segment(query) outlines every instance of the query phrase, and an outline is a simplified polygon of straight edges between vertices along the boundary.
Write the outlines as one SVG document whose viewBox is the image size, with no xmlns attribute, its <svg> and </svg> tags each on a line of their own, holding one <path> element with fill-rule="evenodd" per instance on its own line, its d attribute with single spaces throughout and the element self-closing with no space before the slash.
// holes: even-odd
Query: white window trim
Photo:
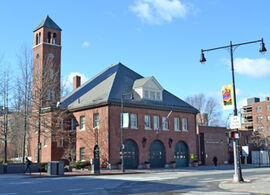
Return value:
<svg viewBox="0 0 270 195">
<path fill-rule="evenodd" d="M 95 128 L 99 129 L 100 124 L 100 120 L 99 113 L 95 113 L 94 115 L 93 113 L 93 128 Z M 95 116 L 98 116 L 98 123 L 97 121 L 98 125 L 95 125 L 96 121 Z"/>
<path fill-rule="evenodd" d="M 85 130 L 85 116 L 80 116 L 80 128 L 81 131 Z M 81 122 L 82 122 L 81 118 L 84 117 L 84 127 L 82 129 L 82 123 Z"/>
<path fill-rule="evenodd" d="M 144 126 L 145 130 L 152 130 L 151 125 L 151 116 L 149 115 L 144 115 Z M 147 127 L 146 124 L 146 116 L 148 119 L 150 127 Z"/>
<path fill-rule="evenodd" d="M 169 130 L 169 122 L 167 118 L 168 117 L 162 117 L 162 130 L 167 131 Z M 165 123 L 167 123 L 167 127 L 166 128 Z"/>
<path fill-rule="evenodd" d="M 182 118 L 182 131 L 184 132 L 188 132 L 188 119 L 186 118 Z M 185 126 L 185 124 L 186 124 L 186 125 Z"/>
<path fill-rule="evenodd" d="M 175 117 L 174 120 L 174 129 L 175 131 L 180 132 L 181 131 L 180 128 L 180 119 L 177 117 Z M 176 121 L 177 121 L 177 122 L 176 123 Z M 177 123 L 178 123 L 178 124 L 177 125 Z"/>
<path fill-rule="evenodd" d="M 154 130 L 160 130 L 160 120 L 159 116 L 153 116 L 154 122 Z"/>
<path fill-rule="evenodd" d="M 137 114 L 130 114 L 130 125 L 131 129 L 138 129 L 138 119 Z M 133 119 L 135 119 L 136 118 L 135 122 L 136 120 L 136 126 L 133 125 Z M 134 118 L 131 116 L 135 116 L 135 118 Z"/>
<path fill-rule="evenodd" d="M 85 147 L 81 147 L 79 150 L 80 150 L 80 154 L 79 152 L 80 157 L 80 161 L 85 161 L 87 161 L 85 159 L 85 155 L 86 151 Z M 84 159 L 82 160 L 81 157 L 82 157 L 81 153 L 81 149 L 83 149 L 84 148 Z"/>
</svg>

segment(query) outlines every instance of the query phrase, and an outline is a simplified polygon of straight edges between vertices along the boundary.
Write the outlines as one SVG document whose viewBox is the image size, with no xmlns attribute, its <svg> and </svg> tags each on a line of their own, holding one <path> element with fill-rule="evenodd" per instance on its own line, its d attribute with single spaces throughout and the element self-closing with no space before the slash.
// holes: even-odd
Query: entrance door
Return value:
<svg viewBox="0 0 270 195">
<path fill-rule="evenodd" d="M 124 165 L 126 169 L 136 169 L 138 166 L 138 147 L 136 143 L 132 140 L 126 140 L 124 143 L 125 148 L 124 149 Z"/>
<path fill-rule="evenodd" d="M 200 153 L 201 161 L 202 165 L 205 165 L 205 154 L 204 139 L 204 133 L 200 133 L 199 136 L 200 134 Z"/>
<path fill-rule="evenodd" d="M 158 140 L 156 140 L 151 143 L 149 151 L 149 159 L 151 168 L 159 168 L 164 167 L 165 163 L 165 149 L 163 143 Z"/>
<path fill-rule="evenodd" d="M 188 165 L 188 161 L 189 161 L 188 157 L 189 155 L 188 148 L 185 142 L 181 141 L 179 141 L 175 146 L 174 158 L 176 163 L 176 167 L 187 167 Z"/>
</svg>

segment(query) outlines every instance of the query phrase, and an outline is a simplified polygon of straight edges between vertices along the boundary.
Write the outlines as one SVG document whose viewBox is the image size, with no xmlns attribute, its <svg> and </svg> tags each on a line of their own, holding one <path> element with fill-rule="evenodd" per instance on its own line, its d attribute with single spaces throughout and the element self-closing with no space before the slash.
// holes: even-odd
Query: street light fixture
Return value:
<svg viewBox="0 0 270 195">
<path fill-rule="evenodd" d="M 233 54 L 234 48 L 239 46 L 244 45 L 261 42 L 261 46 L 259 52 L 264 53 L 267 51 L 264 44 L 263 37 L 262 39 L 254 41 L 241 43 L 237 44 L 232 44 L 232 41 L 230 41 L 230 45 L 219 47 L 208 49 L 201 49 L 201 57 L 200 62 L 202 63 L 206 62 L 206 57 L 205 59 L 204 52 L 228 48 L 230 49 L 231 65 L 232 73 L 233 91 L 234 97 L 233 95 L 234 101 L 234 116 L 237 116 L 237 106 L 236 101 L 235 84 L 234 73 Z M 233 139 L 234 157 L 234 168 L 235 172 L 233 177 L 233 181 L 236 182 L 244 181 L 242 174 L 241 167 L 239 147 L 240 147 L 239 143 L 239 139 Z M 236 132 L 239 133 L 239 130 L 237 129 L 236 128 Z"/>
</svg>

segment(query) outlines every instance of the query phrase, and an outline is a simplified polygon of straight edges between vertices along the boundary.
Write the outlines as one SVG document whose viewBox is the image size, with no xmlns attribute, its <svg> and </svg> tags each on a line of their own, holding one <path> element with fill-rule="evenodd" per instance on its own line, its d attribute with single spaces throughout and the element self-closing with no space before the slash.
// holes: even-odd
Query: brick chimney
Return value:
<svg viewBox="0 0 270 195">
<path fill-rule="evenodd" d="M 80 88 L 81 82 L 81 77 L 77 75 L 73 77 L 73 90 L 76 90 L 79 86 Z"/>
</svg>

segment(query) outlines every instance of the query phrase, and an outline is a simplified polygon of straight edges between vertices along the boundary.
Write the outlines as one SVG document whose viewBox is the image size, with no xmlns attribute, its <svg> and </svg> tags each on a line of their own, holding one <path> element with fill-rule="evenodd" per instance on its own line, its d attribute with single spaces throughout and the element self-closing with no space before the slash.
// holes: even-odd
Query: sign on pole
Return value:
<svg viewBox="0 0 270 195">
<path fill-rule="evenodd" d="M 230 128 L 233 129 L 237 129 L 241 128 L 241 117 L 239 116 L 231 116 L 230 119 Z"/>
<path fill-rule="evenodd" d="M 121 127 L 125 128 L 128 128 L 129 126 L 129 113 L 123 113 L 122 116 L 122 122 L 123 126 Z"/>
<path fill-rule="evenodd" d="M 225 110 L 232 109 L 234 108 L 233 96 L 234 96 L 233 92 L 233 88 L 232 85 L 226 85 L 222 87 L 222 91 L 223 101 L 222 103 L 223 107 Z"/>
<path fill-rule="evenodd" d="M 248 157 L 249 153 L 249 147 L 247 146 L 242 146 L 242 154 L 244 157 Z"/>
</svg>

